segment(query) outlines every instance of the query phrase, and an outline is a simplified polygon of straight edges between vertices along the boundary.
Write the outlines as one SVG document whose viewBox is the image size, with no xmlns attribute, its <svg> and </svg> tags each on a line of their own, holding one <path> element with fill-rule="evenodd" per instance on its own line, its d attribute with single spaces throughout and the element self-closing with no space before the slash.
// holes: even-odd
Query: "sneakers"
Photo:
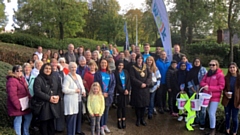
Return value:
<svg viewBox="0 0 240 135">
<path fill-rule="evenodd" d="M 155 107 L 153 113 L 155 115 L 157 115 L 157 111 Z"/>
<path fill-rule="evenodd" d="M 187 123 L 188 119 L 187 121 L 187 117 L 184 117 L 185 122 Z"/>
<path fill-rule="evenodd" d="M 179 116 L 177 120 L 180 121 L 184 120 L 183 119 L 183 116 Z"/>
<path fill-rule="evenodd" d="M 101 127 L 100 133 L 101 135 L 105 135 L 104 127 Z"/>
<path fill-rule="evenodd" d="M 106 124 L 104 127 L 104 130 L 108 133 L 110 133 L 111 132 L 107 126 Z"/>
<path fill-rule="evenodd" d="M 203 131 L 203 130 L 206 128 L 202 125 L 201 124 L 199 129 Z"/>
</svg>

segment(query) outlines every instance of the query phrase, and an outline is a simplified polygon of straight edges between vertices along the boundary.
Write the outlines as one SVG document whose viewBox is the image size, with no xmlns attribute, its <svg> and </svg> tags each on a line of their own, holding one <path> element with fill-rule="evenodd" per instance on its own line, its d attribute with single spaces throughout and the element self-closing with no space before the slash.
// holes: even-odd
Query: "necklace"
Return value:
<svg viewBox="0 0 240 135">
<path fill-rule="evenodd" d="M 141 77 L 145 77 L 145 73 L 144 72 L 146 68 L 146 65 L 144 64 L 142 69 L 140 69 L 134 65 L 133 66 L 135 70 L 139 72 Z"/>
</svg>

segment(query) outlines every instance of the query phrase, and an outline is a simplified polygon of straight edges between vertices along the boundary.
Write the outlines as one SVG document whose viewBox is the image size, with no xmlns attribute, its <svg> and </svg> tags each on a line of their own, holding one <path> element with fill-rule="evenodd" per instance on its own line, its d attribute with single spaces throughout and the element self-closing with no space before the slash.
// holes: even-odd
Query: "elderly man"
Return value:
<svg viewBox="0 0 240 135">
<path fill-rule="evenodd" d="M 141 47 L 137 46 L 136 45 L 135 50 L 136 55 L 139 54 L 141 54 L 140 48 Z"/>
<path fill-rule="evenodd" d="M 71 62 L 76 62 L 77 64 L 78 61 L 77 54 L 74 53 L 74 45 L 73 44 L 69 44 L 68 47 L 68 52 L 66 52 L 64 56 L 66 60 L 66 63 L 69 64 Z"/>
<path fill-rule="evenodd" d="M 174 60 L 178 61 L 176 62 L 179 63 L 181 61 L 184 54 L 180 52 L 180 45 L 179 44 L 175 44 L 174 47 L 173 61 Z"/>
<path fill-rule="evenodd" d="M 43 53 L 42 52 L 42 47 L 40 46 L 38 46 L 38 48 L 36 52 L 34 53 L 38 56 L 39 60 L 42 60 Z"/>
<path fill-rule="evenodd" d="M 133 44 L 131 44 L 131 49 L 130 54 L 134 52 L 135 52 L 135 47 L 137 47 Z"/>
<path fill-rule="evenodd" d="M 124 62 L 124 69 L 126 69 L 127 71 L 129 62 L 125 59 L 125 55 L 123 51 L 122 50 L 119 54 L 119 58 L 118 62 L 120 60 Z"/>
<path fill-rule="evenodd" d="M 91 55 L 91 51 L 85 51 L 84 55 L 85 55 L 87 66 L 88 64 L 88 62 L 90 62 L 92 54 Z"/>
</svg>

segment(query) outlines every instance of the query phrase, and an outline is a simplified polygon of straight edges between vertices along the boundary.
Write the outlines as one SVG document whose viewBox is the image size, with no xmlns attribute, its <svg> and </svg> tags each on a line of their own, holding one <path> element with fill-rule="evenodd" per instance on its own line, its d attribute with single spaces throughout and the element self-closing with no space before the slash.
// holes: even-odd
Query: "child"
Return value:
<svg viewBox="0 0 240 135">
<path fill-rule="evenodd" d="M 97 135 L 100 135 L 100 121 L 101 117 L 103 114 L 105 107 L 105 103 L 100 84 L 98 82 L 94 82 L 91 87 L 88 98 L 87 104 L 87 108 L 89 112 L 91 119 L 91 134 L 94 135 L 95 135 L 95 127 L 97 130 Z"/>
</svg>

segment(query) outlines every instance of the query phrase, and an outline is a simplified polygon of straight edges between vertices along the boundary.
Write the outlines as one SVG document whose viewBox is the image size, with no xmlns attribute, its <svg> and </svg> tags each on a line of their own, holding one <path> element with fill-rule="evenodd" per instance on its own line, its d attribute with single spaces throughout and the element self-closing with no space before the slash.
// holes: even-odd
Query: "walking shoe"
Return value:
<svg viewBox="0 0 240 135">
<path fill-rule="evenodd" d="M 140 121 L 141 125 L 146 126 L 148 124 L 143 120 L 145 119 L 141 119 Z"/>
<path fill-rule="evenodd" d="M 101 135 L 105 135 L 104 127 L 101 127 L 100 135 L 101 133 Z"/>
<path fill-rule="evenodd" d="M 119 121 L 118 119 L 117 126 L 118 124 L 118 129 L 122 129 L 122 121 L 121 120 Z"/>
<path fill-rule="evenodd" d="M 157 115 L 157 111 L 155 107 L 153 113 L 155 115 Z"/>
<path fill-rule="evenodd" d="M 160 114 L 164 114 L 164 110 L 163 109 L 159 109 L 159 112 Z"/>
<path fill-rule="evenodd" d="M 180 121 L 184 120 L 183 119 L 183 116 L 179 116 L 177 120 Z"/>
<path fill-rule="evenodd" d="M 202 125 L 201 124 L 199 129 L 203 131 L 203 130 L 206 128 Z"/>
<path fill-rule="evenodd" d="M 139 126 L 140 124 L 140 119 L 137 119 L 136 124 L 136 126 Z"/>
<path fill-rule="evenodd" d="M 164 110 L 165 112 L 169 112 L 170 110 L 166 108 Z"/>
<path fill-rule="evenodd" d="M 198 123 L 194 123 L 190 125 L 193 127 L 195 127 L 199 125 Z"/>
<path fill-rule="evenodd" d="M 108 133 L 110 133 L 111 132 L 107 126 L 106 124 L 104 127 L 104 130 Z"/>
<path fill-rule="evenodd" d="M 149 120 L 152 119 L 152 115 L 148 115 L 148 118 Z"/>
<path fill-rule="evenodd" d="M 122 120 L 122 128 L 125 129 L 126 127 L 126 122 L 125 121 L 127 120 Z"/>
<path fill-rule="evenodd" d="M 185 115 L 184 119 L 187 124 L 187 117 Z"/>
</svg>

